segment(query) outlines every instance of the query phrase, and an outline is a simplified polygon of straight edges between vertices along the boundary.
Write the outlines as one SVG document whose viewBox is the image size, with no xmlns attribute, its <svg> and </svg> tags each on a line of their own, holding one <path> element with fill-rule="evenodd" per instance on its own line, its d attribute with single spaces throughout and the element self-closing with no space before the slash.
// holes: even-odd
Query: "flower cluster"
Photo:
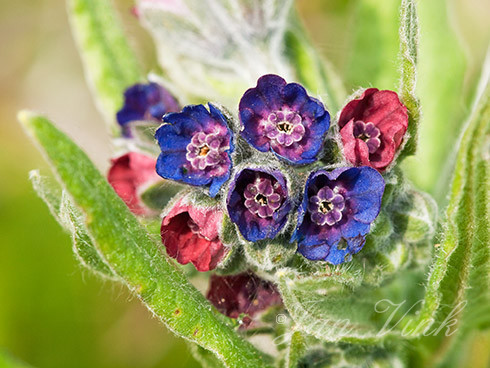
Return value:
<svg viewBox="0 0 490 368">
<path fill-rule="evenodd" d="M 373 222 L 379 214 L 385 185 L 382 174 L 390 168 L 404 139 L 408 124 L 407 110 L 395 92 L 368 88 L 357 98 L 347 103 L 333 123 L 339 128 L 330 130 L 331 121 L 330 114 L 319 100 L 310 96 L 300 84 L 287 82 L 277 75 L 264 75 L 258 81 L 256 87 L 248 89 L 239 102 L 237 119 L 216 104 L 185 106 L 181 111 L 176 101 L 164 88 L 154 83 L 133 85 L 125 92 L 125 104 L 117 115 L 125 140 L 134 140 L 141 120 L 145 122 L 144 128 L 155 126 L 155 137 L 160 149 L 158 158 L 132 151 L 114 160 L 107 179 L 135 214 L 147 216 L 153 214 L 141 202 L 141 192 L 159 178 L 189 185 L 190 189 L 178 194 L 163 211 L 160 234 L 167 254 L 181 264 L 192 263 L 197 270 L 202 272 L 225 266 L 225 261 L 240 254 L 235 248 L 257 244 L 266 247 L 281 241 L 297 244 L 297 253 L 312 261 L 322 260 L 335 265 L 348 261 L 362 249 Z M 242 317 L 243 327 L 249 326 L 256 314 L 270 306 L 283 304 L 274 285 L 249 272 L 226 276 L 212 275 L 207 297 L 218 310 L 233 318 Z M 326 140 L 342 143 L 343 148 L 337 156 L 323 155 Z M 224 235 L 225 222 L 231 224 L 233 235 Z"/>
<path fill-rule="evenodd" d="M 305 89 L 297 83 L 288 83 L 278 75 L 265 75 L 258 80 L 257 86 L 246 91 L 239 102 L 239 124 L 233 124 L 233 118 L 213 104 L 187 106 L 180 112 L 166 114 L 155 136 L 162 150 L 156 165 L 157 173 L 164 178 L 203 188 L 210 197 L 223 198 L 225 205 L 223 209 L 245 242 L 254 242 L 275 238 L 280 234 L 285 234 L 298 245 L 298 252 L 310 260 L 323 260 L 333 264 L 345 262 L 362 249 L 371 224 L 379 214 L 384 188 L 384 180 L 381 174 L 393 161 L 402 142 L 408 123 L 406 108 L 399 100 L 395 92 L 369 88 L 358 98 L 348 103 L 339 115 L 338 124 L 344 157 L 339 157 L 337 162 L 328 162 L 335 170 L 314 169 L 303 183 L 298 169 L 304 173 L 306 165 L 316 162 L 322 157 L 325 140 L 329 137 L 330 115 L 320 101 L 308 95 Z M 183 248 L 177 256 L 173 232 L 167 229 L 173 215 L 167 215 L 162 226 L 162 238 L 170 255 L 185 263 L 201 256 L 201 247 L 196 245 L 195 254 L 188 256 L 187 237 L 190 232 L 182 220 L 180 226 L 185 229 L 179 237 Z M 256 150 L 249 156 L 236 154 L 235 147 L 240 137 Z M 346 161 L 353 165 L 342 167 L 340 163 Z M 296 189 L 297 183 L 303 186 L 302 192 Z M 208 238 L 208 247 L 212 248 L 212 239 Z M 196 224 L 206 222 L 193 219 Z M 220 221 L 215 222 L 216 229 L 220 226 Z M 175 207 L 170 213 L 179 212 Z"/>
</svg>

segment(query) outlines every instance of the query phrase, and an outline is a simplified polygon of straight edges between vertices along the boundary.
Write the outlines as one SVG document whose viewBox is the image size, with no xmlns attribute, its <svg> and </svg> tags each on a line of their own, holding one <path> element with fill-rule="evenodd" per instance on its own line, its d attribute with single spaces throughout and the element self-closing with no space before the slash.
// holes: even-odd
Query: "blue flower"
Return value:
<svg viewBox="0 0 490 368">
<path fill-rule="evenodd" d="M 307 180 L 302 203 L 299 209 L 297 226 L 290 241 L 298 241 L 298 250 L 302 255 L 311 260 L 324 260 L 333 264 L 339 264 L 349 260 L 351 256 L 361 250 L 365 242 L 365 235 L 370 231 L 370 225 L 375 219 L 379 213 L 385 185 L 383 177 L 374 169 L 366 166 L 362 167 L 350 167 L 339 168 L 329 172 L 322 170 L 312 173 Z"/>
<path fill-rule="evenodd" d="M 269 171 L 248 168 L 237 173 L 231 183 L 227 199 L 227 208 L 231 221 L 237 225 L 239 230 L 245 239 L 252 242 L 268 238 L 271 239 L 275 237 L 285 225 L 291 208 L 291 203 L 288 196 L 288 190 L 286 180 L 282 174 L 277 170 Z"/>
<path fill-rule="evenodd" d="M 116 117 L 118 122 L 121 126 L 125 137 L 130 137 L 129 124 L 134 121 L 153 121 L 159 123 L 165 113 L 179 111 L 180 109 L 178 102 L 175 99 L 165 88 L 155 83 L 147 84 L 136 84 L 128 88 L 124 94 L 124 105 L 117 113 Z"/>
<path fill-rule="evenodd" d="M 295 82 L 287 84 L 284 79 L 276 75 L 265 75 L 258 80 L 257 86 L 246 91 L 239 104 L 239 112 L 242 130 L 241 134 L 247 142 L 260 151 L 264 152 L 271 151 L 281 158 L 292 164 L 308 164 L 316 161 L 323 145 L 324 137 L 330 125 L 330 116 L 320 101 L 309 96 L 304 88 Z"/>
<path fill-rule="evenodd" d="M 164 178 L 178 181 L 196 186 L 209 186 L 210 196 L 215 197 L 223 183 L 229 179 L 232 165 L 231 154 L 234 150 L 233 135 L 227 124 L 225 116 L 212 104 L 208 104 L 209 111 L 202 105 L 195 105 L 187 106 L 179 113 L 170 113 L 165 115 L 163 119 L 164 124 L 158 129 L 155 135 L 161 149 L 161 153 L 157 161 L 156 168 L 157 173 Z"/>
</svg>

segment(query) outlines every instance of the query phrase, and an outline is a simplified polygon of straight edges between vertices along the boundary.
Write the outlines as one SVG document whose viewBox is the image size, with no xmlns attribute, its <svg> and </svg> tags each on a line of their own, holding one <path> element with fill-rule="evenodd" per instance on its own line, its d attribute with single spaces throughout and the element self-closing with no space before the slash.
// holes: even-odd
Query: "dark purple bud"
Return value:
<svg viewBox="0 0 490 368">
<path fill-rule="evenodd" d="M 252 317 L 272 306 L 282 305 L 282 300 L 280 295 L 275 286 L 271 283 L 261 279 L 253 273 L 243 273 L 238 275 L 226 276 L 211 275 L 210 284 L 207 296 L 208 300 L 222 313 L 232 318 L 237 318 L 243 314 Z M 250 323 L 251 319 L 247 319 Z"/>
<path fill-rule="evenodd" d="M 171 94 L 164 88 L 156 83 L 149 83 L 147 84 L 136 84 L 128 88 L 124 94 L 124 106 L 117 113 L 116 117 L 123 130 L 123 135 L 130 138 L 130 133 L 127 125 L 135 121 L 152 121 L 159 125 L 164 114 L 181 110 L 179 104 Z"/>
</svg>

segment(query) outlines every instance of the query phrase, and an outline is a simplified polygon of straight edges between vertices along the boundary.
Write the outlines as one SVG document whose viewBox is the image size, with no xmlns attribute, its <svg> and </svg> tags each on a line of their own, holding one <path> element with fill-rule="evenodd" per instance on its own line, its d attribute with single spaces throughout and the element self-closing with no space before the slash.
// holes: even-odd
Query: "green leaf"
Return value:
<svg viewBox="0 0 490 368">
<path fill-rule="evenodd" d="M 383 340 L 385 336 L 377 335 L 382 326 L 376 324 L 375 318 L 374 297 L 373 289 L 366 287 L 351 289 L 352 285 L 358 285 L 362 278 L 362 272 L 357 268 L 355 263 L 347 263 L 336 267 L 335 269 L 308 275 L 302 275 L 294 271 L 280 270 L 276 273 L 279 289 L 286 307 L 298 329 L 320 340 L 330 342 L 337 342 L 341 341 L 357 343 L 370 344 Z"/>
<path fill-rule="evenodd" d="M 289 344 L 288 350 L 286 356 L 285 368 L 297 368 L 300 360 L 305 354 L 308 348 L 307 343 L 307 339 L 305 335 L 300 331 L 293 331 L 291 337 Z"/>
<path fill-rule="evenodd" d="M 289 67 L 282 56 L 284 33 L 293 0 L 252 1 L 248 0 L 216 0 L 209 2 L 198 0 L 182 0 L 175 6 L 165 6 L 157 2 L 137 0 L 141 21 L 154 39 L 160 64 L 165 71 L 166 76 L 180 97 L 192 102 L 217 101 L 233 110 L 246 89 L 252 87 L 260 76 L 269 73 L 279 74 L 288 79 Z"/>
<path fill-rule="evenodd" d="M 199 363 L 203 368 L 224 368 L 225 366 L 218 360 L 216 356 L 209 351 L 195 344 L 188 344 L 188 347 L 192 355 Z"/>
<path fill-rule="evenodd" d="M 72 238 L 74 253 L 82 264 L 86 267 L 102 276 L 115 279 L 115 275 L 102 258 L 94 246 L 91 238 L 87 231 L 83 221 L 83 216 L 79 209 L 76 208 L 66 192 L 62 189 L 58 183 L 50 181 L 46 178 L 40 176 L 38 171 L 30 171 L 30 177 L 33 187 L 39 196 L 47 205 L 51 213 L 64 229 L 71 234 Z"/>
<path fill-rule="evenodd" d="M 94 92 L 97 104 L 108 124 L 113 127 L 114 135 L 120 135 L 119 130 L 114 126 L 115 114 L 123 106 L 123 92 L 131 85 L 143 79 L 137 60 L 128 43 L 114 8 L 110 0 L 67 0 L 68 10 L 72 31 L 77 42 L 82 59 L 86 76 Z"/>
<path fill-rule="evenodd" d="M 181 271 L 161 252 L 159 244 L 138 221 L 85 154 L 69 138 L 54 127 L 46 118 L 27 112 L 21 112 L 18 117 L 28 132 L 42 148 L 60 180 L 76 206 L 82 210 L 85 216 L 85 225 L 99 252 L 114 272 L 168 328 L 178 335 L 211 351 L 228 367 L 261 367 L 268 366 L 260 352 L 236 334 L 196 288 L 190 284 Z"/>
<path fill-rule="evenodd" d="M 489 146 L 490 138 L 490 87 L 487 74 L 483 80 L 484 89 L 466 128 L 460 143 L 449 203 L 446 213 L 447 219 L 444 240 L 436 253 L 426 287 L 425 299 L 418 318 L 415 322 L 415 330 L 430 330 L 435 331 L 418 340 L 418 344 L 431 353 L 427 359 L 436 361 L 450 350 L 455 337 L 468 328 L 482 328 L 490 326 L 490 262 L 489 210 L 490 174 Z"/>
<path fill-rule="evenodd" d="M 402 154 L 404 156 L 415 154 L 418 134 L 418 128 L 420 117 L 420 104 L 415 92 L 417 77 L 418 41 L 418 19 L 415 0 L 402 0 L 401 7 L 401 11 L 400 30 L 399 34 L 400 38 L 400 52 L 401 72 L 399 92 L 401 100 L 406 106 L 408 111 L 409 121 L 407 133 L 408 139 L 405 144 Z"/>
</svg>

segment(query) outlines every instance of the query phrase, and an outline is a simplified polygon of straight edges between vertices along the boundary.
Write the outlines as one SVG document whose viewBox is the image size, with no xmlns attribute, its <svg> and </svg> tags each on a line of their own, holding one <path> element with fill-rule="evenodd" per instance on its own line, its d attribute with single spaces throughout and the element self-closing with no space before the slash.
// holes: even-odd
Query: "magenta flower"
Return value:
<svg viewBox="0 0 490 368">
<path fill-rule="evenodd" d="M 401 103 L 396 93 L 388 90 L 380 91 L 374 87 L 364 91 L 361 97 L 348 103 L 342 111 L 338 122 L 344 147 L 344 153 L 348 161 L 357 166 L 369 166 L 383 172 L 393 160 L 407 130 L 408 124 L 407 108 Z"/>
<path fill-rule="evenodd" d="M 156 159 L 136 152 L 130 152 L 112 160 L 112 165 L 108 173 L 108 180 L 111 185 L 119 196 L 123 199 L 132 212 L 138 215 L 148 215 L 153 212 L 141 202 L 140 193 L 146 188 L 152 184 L 162 180 L 156 173 L 155 170 Z"/>
<path fill-rule="evenodd" d="M 287 84 L 284 79 L 276 75 L 265 75 L 258 80 L 257 86 L 246 91 L 241 100 L 239 106 L 240 119 L 242 126 L 242 135 L 246 141 L 258 150 L 264 152 L 271 151 L 281 158 L 292 164 L 306 164 L 314 162 L 322 149 L 324 137 L 330 125 L 330 116 L 321 102 L 309 96 L 304 88 L 295 82 Z"/>
<path fill-rule="evenodd" d="M 298 241 L 298 251 L 307 258 L 311 260 L 324 260 L 333 264 L 339 264 L 349 260 L 351 256 L 361 250 L 365 241 L 365 235 L 370 231 L 370 225 L 378 215 L 380 208 L 385 185 L 383 177 L 375 170 L 369 167 L 347 167 L 336 169 L 330 172 L 320 170 L 311 174 L 307 180 L 303 200 L 300 206 L 296 230 L 294 231 L 291 241 Z"/>
<path fill-rule="evenodd" d="M 235 179 L 231 182 L 227 200 L 227 208 L 231 221 L 237 224 L 238 228 L 245 239 L 252 242 L 268 238 L 271 239 L 275 237 L 286 224 L 289 212 L 291 208 L 291 203 L 288 197 L 288 190 L 286 180 L 282 174 L 278 171 L 267 171 L 259 169 L 244 169 L 235 175 Z"/>
<path fill-rule="evenodd" d="M 282 300 L 280 294 L 272 283 L 261 279 L 253 273 L 243 273 L 238 275 L 224 276 L 212 275 L 209 288 L 207 295 L 207 299 L 222 313 L 232 318 L 237 318 L 243 314 L 252 317 L 272 306 L 282 305 Z M 250 325 L 251 319 L 243 319 Z"/>
<path fill-rule="evenodd" d="M 198 271 L 202 272 L 211 270 L 215 268 L 227 253 L 228 249 L 223 245 L 219 238 L 219 232 L 223 218 L 223 214 L 218 207 L 199 207 L 192 204 L 190 199 L 186 196 L 179 199 L 165 216 L 162 221 L 161 230 L 161 238 L 169 256 L 176 259 L 181 264 L 186 264 L 190 262 L 195 266 Z"/>
</svg>

